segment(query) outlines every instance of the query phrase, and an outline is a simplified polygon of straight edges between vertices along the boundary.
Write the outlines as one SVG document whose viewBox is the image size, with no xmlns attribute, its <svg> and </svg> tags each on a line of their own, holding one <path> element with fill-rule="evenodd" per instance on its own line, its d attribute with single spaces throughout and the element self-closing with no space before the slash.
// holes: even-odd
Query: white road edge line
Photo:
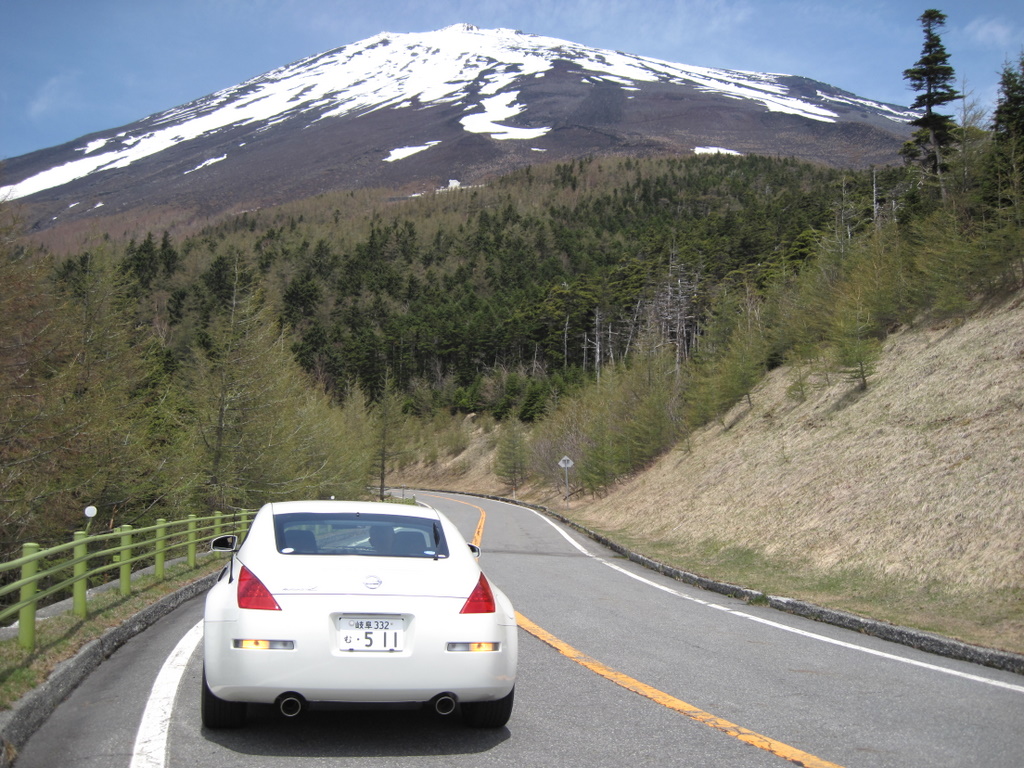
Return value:
<svg viewBox="0 0 1024 768">
<path fill-rule="evenodd" d="M 775 628 L 816 640 L 883 658 L 1002 688 L 1024 694 L 1024 686 L 1004 682 L 876 650 L 806 631 L 693 597 L 635 574 L 590 552 L 571 537 L 554 521 L 537 511 L 526 507 L 532 512 L 550 525 L 574 547 L 585 555 L 631 578 L 689 601 L 712 608 Z"/>
<path fill-rule="evenodd" d="M 167 756 L 167 740 L 175 698 L 182 677 L 190 659 L 203 636 L 203 623 L 201 619 L 178 643 L 163 665 L 153 685 L 135 740 L 130 768 L 165 768 Z"/>
</svg>

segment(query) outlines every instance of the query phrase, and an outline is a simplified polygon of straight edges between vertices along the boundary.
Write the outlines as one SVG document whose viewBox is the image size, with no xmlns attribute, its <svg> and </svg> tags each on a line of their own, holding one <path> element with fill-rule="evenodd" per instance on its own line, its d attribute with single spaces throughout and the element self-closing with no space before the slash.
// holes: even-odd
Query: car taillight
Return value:
<svg viewBox="0 0 1024 768">
<path fill-rule="evenodd" d="M 496 609 L 494 598 L 488 582 L 482 573 L 476 586 L 459 613 L 463 614 L 486 613 L 493 613 Z"/>
<path fill-rule="evenodd" d="M 261 610 L 281 610 L 280 606 L 266 587 L 247 567 L 243 566 L 238 577 L 237 599 L 239 608 Z"/>
</svg>

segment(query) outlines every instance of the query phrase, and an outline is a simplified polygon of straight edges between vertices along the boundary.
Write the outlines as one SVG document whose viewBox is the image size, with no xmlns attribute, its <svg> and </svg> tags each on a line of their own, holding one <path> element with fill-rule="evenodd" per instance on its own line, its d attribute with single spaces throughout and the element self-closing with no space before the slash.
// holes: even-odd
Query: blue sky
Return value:
<svg viewBox="0 0 1024 768">
<path fill-rule="evenodd" d="M 942 38 L 958 76 L 981 108 L 990 109 L 996 97 L 999 73 L 1006 62 L 1017 62 L 1024 48 L 1024 0 L 859 0 L 850 3 L 819 0 L 449 0 L 61 0 L 0 0 L 0 158 L 12 157 L 121 125 L 187 102 L 288 63 L 383 32 L 423 32 L 466 21 L 482 28 L 504 27 L 686 64 L 801 75 L 826 82 L 867 98 L 906 106 L 915 98 L 902 79 L 902 71 L 916 62 L 924 42 L 918 18 L 926 8 L 936 7 L 949 16 Z"/>
</svg>

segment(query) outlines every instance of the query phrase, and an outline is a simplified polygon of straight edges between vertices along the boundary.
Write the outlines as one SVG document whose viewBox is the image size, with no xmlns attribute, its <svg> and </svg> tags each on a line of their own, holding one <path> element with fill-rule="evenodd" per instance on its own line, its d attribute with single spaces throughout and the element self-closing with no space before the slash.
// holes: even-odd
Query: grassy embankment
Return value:
<svg viewBox="0 0 1024 768">
<path fill-rule="evenodd" d="M 83 620 L 74 616 L 70 611 L 36 621 L 36 650 L 28 652 L 19 648 L 17 635 L 0 641 L 0 710 L 7 709 L 20 698 L 47 679 L 59 663 L 72 657 L 88 643 L 101 637 L 104 632 L 125 622 L 140 611 L 179 589 L 223 567 L 224 559 L 220 557 L 202 559 L 196 568 L 190 568 L 184 563 L 167 566 L 167 579 L 159 580 L 151 575 L 138 576 L 133 582 L 131 595 L 123 597 L 116 588 L 98 592 L 89 598 L 89 617 Z"/>
</svg>

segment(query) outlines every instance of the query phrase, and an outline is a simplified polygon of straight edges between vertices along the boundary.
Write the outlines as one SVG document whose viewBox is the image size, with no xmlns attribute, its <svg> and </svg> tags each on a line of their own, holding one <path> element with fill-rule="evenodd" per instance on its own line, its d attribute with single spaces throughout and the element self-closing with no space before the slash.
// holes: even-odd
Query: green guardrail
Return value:
<svg viewBox="0 0 1024 768">
<path fill-rule="evenodd" d="M 72 542 L 43 549 L 37 543 L 24 543 L 21 558 L 0 564 L 0 579 L 4 574 L 20 571 L 19 579 L 0 587 L 0 603 L 5 604 L 0 613 L 0 625 L 18 615 L 18 646 L 29 651 L 34 651 L 37 606 L 44 600 L 70 595 L 74 616 L 84 619 L 88 617 L 87 592 L 90 580 L 116 571 L 121 596 L 130 596 L 133 566 L 143 562 L 152 563 L 157 579 L 166 579 L 165 567 L 168 560 L 184 557 L 191 568 L 196 567 L 199 545 L 225 534 L 244 535 L 253 512 L 244 511 L 228 516 L 218 512 L 204 518 L 190 513 L 186 519 L 177 521 L 158 519 L 154 525 L 140 528 L 123 525 L 109 533 L 89 535 L 84 531 L 74 532 Z M 6 605 L 15 592 L 18 596 L 18 602 Z"/>
</svg>

